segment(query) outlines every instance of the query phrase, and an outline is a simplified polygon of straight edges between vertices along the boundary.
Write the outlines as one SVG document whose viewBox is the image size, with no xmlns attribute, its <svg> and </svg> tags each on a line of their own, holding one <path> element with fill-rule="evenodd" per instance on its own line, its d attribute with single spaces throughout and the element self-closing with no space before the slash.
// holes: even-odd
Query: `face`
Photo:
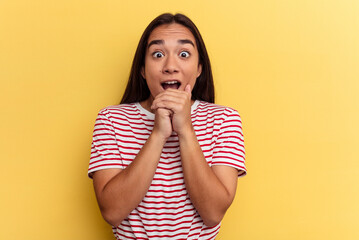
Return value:
<svg viewBox="0 0 359 240">
<path fill-rule="evenodd" d="M 202 67 L 199 63 L 199 57 L 195 39 L 191 31 L 182 25 L 174 23 L 174 24 L 161 25 L 153 30 L 149 37 L 148 42 L 145 59 L 145 65 L 142 69 L 141 74 L 145 78 L 151 94 L 151 99 L 157 96 L 160 92 L 164 91 L 168 88 L 178 89 L 183 91 L 188 83 L 191 87 L 192 90 L 196 80 L 196 79 L 201 73 Z"/>
</svg>

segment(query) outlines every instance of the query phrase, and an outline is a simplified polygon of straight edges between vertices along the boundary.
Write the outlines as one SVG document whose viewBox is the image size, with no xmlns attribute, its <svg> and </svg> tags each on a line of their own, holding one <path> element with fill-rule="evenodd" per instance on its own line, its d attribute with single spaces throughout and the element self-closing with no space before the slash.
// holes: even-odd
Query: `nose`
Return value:
<svg viewBox="0 0 359 240">
<path fill-rule="evenodd" d="M 167 56 L 167 58 L 165 60 L 163 68 L 163 73 L 171 74 L 174 73 L 178 72 L 178 65 L 177 61 L 176 56 L 170 55 L 171 56 Z"/>
</svg>

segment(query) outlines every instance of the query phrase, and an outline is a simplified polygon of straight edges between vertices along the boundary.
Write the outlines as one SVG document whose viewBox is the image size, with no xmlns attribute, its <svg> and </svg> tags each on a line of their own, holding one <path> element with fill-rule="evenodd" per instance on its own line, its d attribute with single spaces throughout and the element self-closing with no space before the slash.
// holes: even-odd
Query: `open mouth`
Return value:
<svg viewBox="0 0 359 240">
<path fill-rule="evenodd" d="M 178 89 L 180 87 L 181 83 L 180 82 L 173 80 L 175 81 L 168 81 L 161 83 L 162 86 L 164 90 L 169 89 L 167 88 Z"/>
</svg>

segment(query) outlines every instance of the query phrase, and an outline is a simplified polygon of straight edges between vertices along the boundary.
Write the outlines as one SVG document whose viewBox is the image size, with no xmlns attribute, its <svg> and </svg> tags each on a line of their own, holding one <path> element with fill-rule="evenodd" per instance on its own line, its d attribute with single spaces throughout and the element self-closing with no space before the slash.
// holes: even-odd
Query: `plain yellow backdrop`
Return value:
<svg viewBox="0 0 359 240">
<path fill-rule="evenodd" d="M 198 26 L 206 43 L 212 63 L 215 81 L 217 103 L 237 109 L 242 117 L 244 129 L 248 175 L 239 180 L 236 198 L 224 219 L 218 239 L 250 240 L 359 239 L 359 2 L 355 0 L 286 0 L 163 1 L 79 0 L 48 1 L 2 0 L 0 4 L 0 111 L 1 115 L 0 136 L 1 169 L 0 174 L 0 239 L 69 240 L 82 240 L 113 239 L 110 227 L 102 220 L 87 172 L 93 126 L 98 111 L 105 106 L 118 104 L 125 87 L 136 46 L 144 29 L 153 18 L 164 12 L 179 12 L 187 14 Z"/>
</svg>

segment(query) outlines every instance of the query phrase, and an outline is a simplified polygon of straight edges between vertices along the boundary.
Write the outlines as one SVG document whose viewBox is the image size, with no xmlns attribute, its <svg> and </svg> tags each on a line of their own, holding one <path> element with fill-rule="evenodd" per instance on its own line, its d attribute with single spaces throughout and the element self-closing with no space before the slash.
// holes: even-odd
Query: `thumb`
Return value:
<svg viewBox="0 0 359 240">
<path fill-rule="evenodd" d="M 191 93 L 191 88 L 190 84 L 187 84 L 184 90 L 185 90 L 185 92 Z"/>
</svg>

